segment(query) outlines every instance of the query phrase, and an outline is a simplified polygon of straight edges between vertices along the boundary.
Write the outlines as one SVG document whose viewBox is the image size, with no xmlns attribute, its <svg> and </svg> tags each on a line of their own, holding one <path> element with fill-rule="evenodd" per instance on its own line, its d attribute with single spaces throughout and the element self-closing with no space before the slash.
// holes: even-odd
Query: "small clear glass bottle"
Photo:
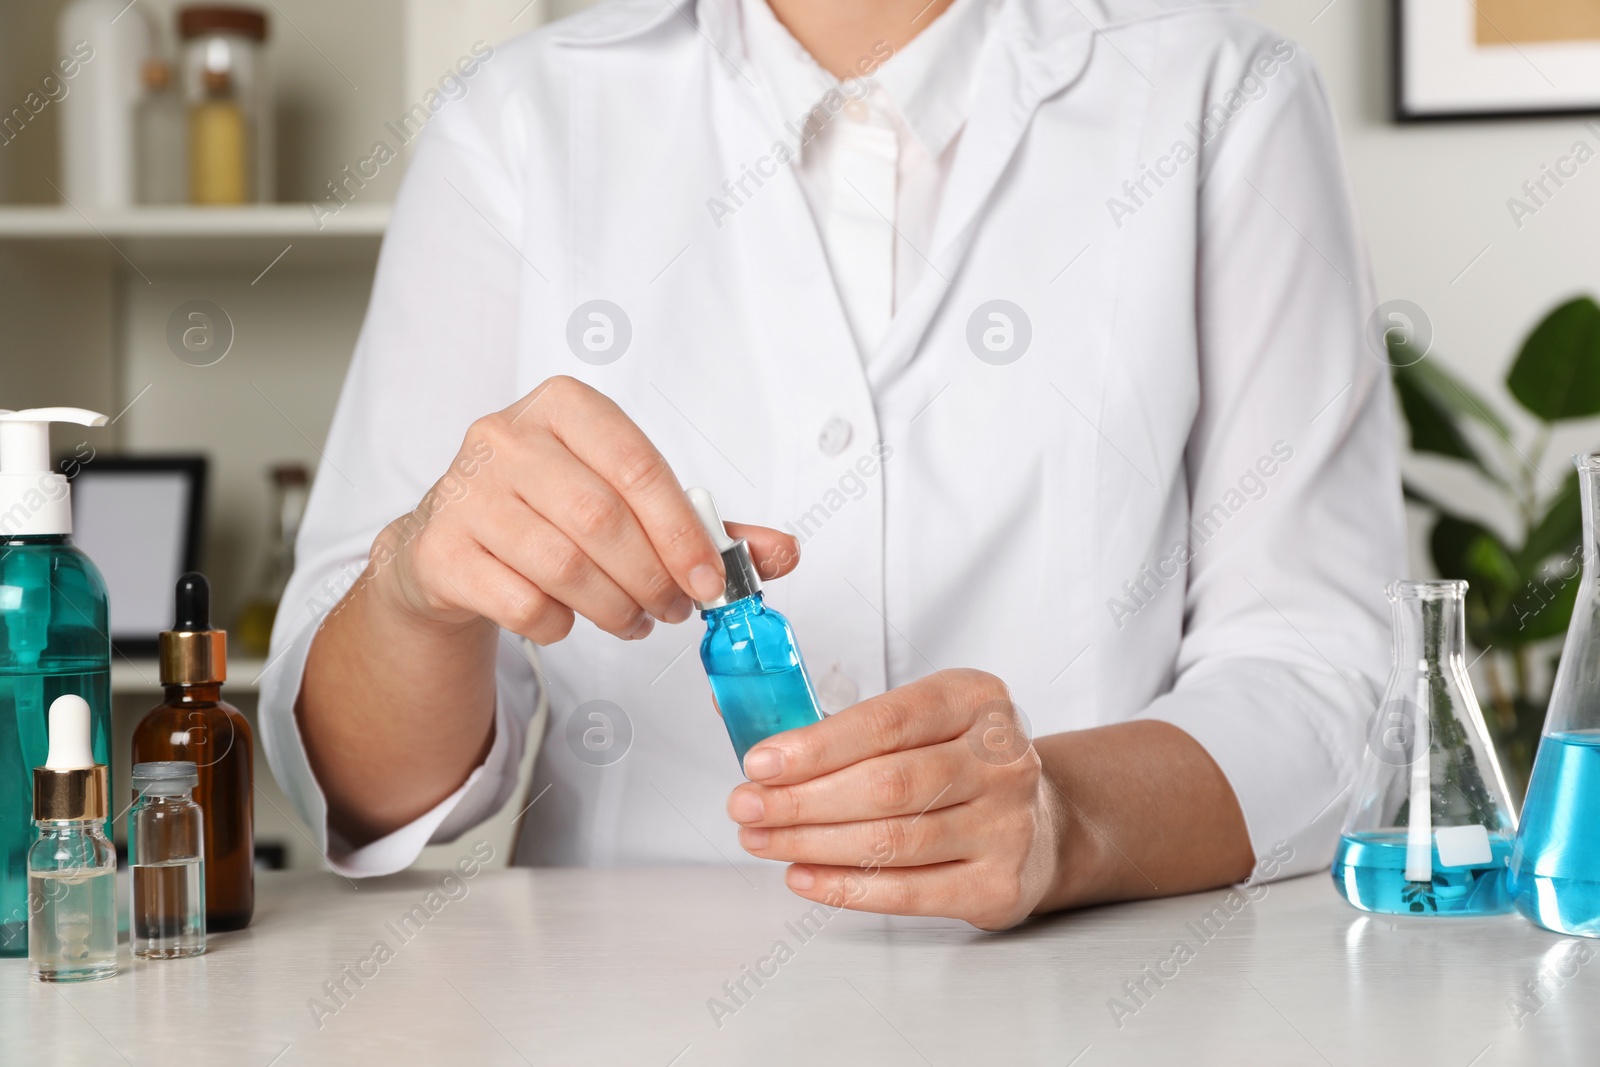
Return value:
<svg viewBox="0 0 1600 1067">
<path fill-rule="evenodd" d="M 709 491 L 695 487 L 687 493 L 723 560 L 726 582 L 722 596 L 697 604 L 708 627 L 699 649 L 713 694 L 741 767 L 749 749 L 769 736 L 820 721 L 824 716 L 803 661 L 792 627 L 783 615 L 764 603 L 760 581 L 745 540 L 729 538 Z"/>
<path fill-rule="evenodd" d="M 1332 867 L 1334 885 L 1351 904 L 1365 911 L 1421 915 L 1481 915 L 1509 911 L 1511 904 L 1505 874 L 1517 823 L 1496 756 L 1465 668 L 1464 600 L 1468 584 L 1460 581 L 1398 581 L 1388 587 L 1394 626 L 1394 664 L 1382 701 L 1370 723 L 1366 751 Z"/>
<path fill-rule="evenodd" d="M 64 695 L 53 701 L 49 713 L 49 754 L 44 765 L 34 769 L 34 820 L 40 834 L 28 853 L 29 897 L 28 952 L 32 979 L 42 982 L 82 982 L 110 977 L 117 972 L 116 856 L 105 831 L 108 785 L 106 765 L 95 763 L 90 749 L 90 707 L 77 695 Z"/>
<path fill-rule="evenodd" d="M 175 85 L 172 65 L 164 59 L 152 58 L 145 63 L 141 71 L 144 93 L 136 107 L 135 124 L 137 166 L 136 182 L 138 203 L 146 205 L 174 205 L 188 202 L 186 153 L 187 119 L 185 104 Z"/>
<path fill-rule="evenodd" d="M 156 761 L 136 764 L 133 769 L 134 803 L 128 815 L 128 842 L 131 882 L 129 931 L 132 956 L 144 959 L 168 959 L 202 955 L 206 949 L 203 842 L 203 813 L 191 795 L 199 779 L 196 764 L 191 761 Z"/>
</svg>

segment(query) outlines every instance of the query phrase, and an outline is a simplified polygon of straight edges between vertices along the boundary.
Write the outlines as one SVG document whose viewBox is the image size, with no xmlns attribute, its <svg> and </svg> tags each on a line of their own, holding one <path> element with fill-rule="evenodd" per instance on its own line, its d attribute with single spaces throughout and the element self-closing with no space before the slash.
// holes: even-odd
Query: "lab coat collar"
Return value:
<svg viewBox="0 0 1600 1067">
<path fill-rule="evenodd" d="M 639 38 L 676 19 L 696 28 L 733 65 L 744 58 L 736 0 L 608 0 L 555 24 L 551 30 L 555 43 L 577 46 L 602 46 Z M 1071 4 L 1056 0 L 982 0 L 986 5 L 997 4 L 999 11 L 991 13 L 1009 26 L 1015 46 L 1048 54 L 1062 43 L 1052 35 L 1082 27 L 1098 31 L 1186 12 L 1247 6 L 1249 0 L 1076 0 Z"/>
<path fill-rule="evenodd" d="M 974 73 L 991 13 L 1002 0 L 958 0 L 897 53 L 874 69 L 862 80 L 881 89 L 912 134 L 934 158 L 942 154 L 968 117 Z M 770 93 L 781 118 L 796 128 L 806 127 L 819 104 L 832 92 L 858 95 L 857 88 L 840 82 L 824 71 L 778 20 L 764 0 L 701 0 L 707 14 L 717 6 L 737 9 L 746 54 Z"/>
<path fill-rule="evenodd" d="M 1113 28 L 1193 11 L 1241 6 L 1227 0 L 999 0 L 980 50 L 967 125 L 946 189 L 927 257 L 932 268 L 893 319 L 888 333 L 864 368 L 872 387 L 878 388 L 907 370 L 967 250 L 985 204 L 1011 160 L 1040 102 L 1069 87 L 1088 66 L 1096 37 Z M 718 55 L 729 78 L 755 85 L 743 68 L 748 64 L 735 0 L 612 0 L 559 23 L 554 40 L 564 44 L 601 46 L 632 40 L 678 21 L 705 38 Z M 844 326 L 843 311 L 839 308 L 836 325 Z"/>
</svg>

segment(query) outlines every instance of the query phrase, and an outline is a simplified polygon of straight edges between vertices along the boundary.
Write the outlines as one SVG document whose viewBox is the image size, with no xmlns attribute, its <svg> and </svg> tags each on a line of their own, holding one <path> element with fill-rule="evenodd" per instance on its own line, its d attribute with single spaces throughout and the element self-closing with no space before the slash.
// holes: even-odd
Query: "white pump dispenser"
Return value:
<svg viewBox="0 0 1600 1067">
<path fill-rule="evenodd" d="M 106 416 L 80 408 L 54 407 L 16 411 L 0 410 L 0 533 L 10 536 L 70 534 L 72 528 L 69 486 L 66 477 L 52 469 L 49 452 L 49 423 L 67 422 L 96 427 L 107 425 Z"/>
</svg>

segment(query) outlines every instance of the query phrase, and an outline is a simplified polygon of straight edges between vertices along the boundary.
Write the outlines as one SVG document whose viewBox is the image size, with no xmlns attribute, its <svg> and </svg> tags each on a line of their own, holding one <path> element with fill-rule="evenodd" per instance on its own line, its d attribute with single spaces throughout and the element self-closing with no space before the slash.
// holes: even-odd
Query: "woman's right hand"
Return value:
<svg viewBox="0 0 1600 1067">
<path fill-rule="evenodd" d="M 418 621 L 451 629 L 484 619 L 542 645 L 562 640 L 580 614 L 621 639 L 643 639 L 658 620 L 681 623 L 693 613 L 691 599 L 710 600 L 723 591 L 722 561 L 664 457 L 612 400 L 574 378 L 552 377 L 511 407 L 473 422 L 449 471 L 434 485 L 417 509 L 387 526 L 375 540 L 368 573 Z M 798 541 L 771 528 L 729 524 L 730 534 L 747 538 L 760 573 L 770 578 L 789 572 L 798 560 Z"/>
</svg>

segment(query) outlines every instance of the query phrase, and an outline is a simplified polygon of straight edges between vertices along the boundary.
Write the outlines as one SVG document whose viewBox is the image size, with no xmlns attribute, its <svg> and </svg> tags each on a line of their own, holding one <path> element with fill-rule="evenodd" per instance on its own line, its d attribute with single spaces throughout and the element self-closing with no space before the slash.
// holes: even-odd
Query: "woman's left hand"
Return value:
<svg viewBox="0 0 1600 1067">
<path fill-rule="evenodd" d="M 741 846 L 758 857 L 790 862 L 786 883 L 798 895 L 830 906 L 882 913 L 955 917 L 987 930 L 1013 926 L 1032 914 L 1056 884 L 1059 866 L 1060 801 L 1001 680 L 979 670 L 944 670 L 853 706 L 821 722 L 768 739 L 750 750 L 744 764 L 749 779 L 731 794 L 727 811 L 741 825 Z"/>
</svg>

